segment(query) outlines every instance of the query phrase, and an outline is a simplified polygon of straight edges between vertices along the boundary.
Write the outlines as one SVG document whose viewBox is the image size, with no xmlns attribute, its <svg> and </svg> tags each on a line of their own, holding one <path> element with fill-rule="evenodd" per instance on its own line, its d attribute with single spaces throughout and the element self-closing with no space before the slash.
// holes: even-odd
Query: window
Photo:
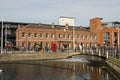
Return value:
<svg viewBox="0 0 120 80">
<path fill-rule="evenodd" d="M 104 40 L 107 41 L 109 40 L 109 34 L 108 33 L 104 33 Z"/>
<path fill-rule="evenodd" d="M 37 33 L 34 33 L 34 37 L 36 38 L 37 37 Z"/>
<path fill-rule="evenodd" d="M 32 46 L 31 45 L 30 41 L 28 44 L 28 47 Z"/>
<path fill-rule="evenodd" d="M 93 39 L 96 40 L 96 36 L 95 35 Z"/>
<path fill-rule="evenodd" d="M 70 34 L 68 34 L 68 38 L 70 39 Z"/>
<path fill-rule="evenodd" d="M 33 48 L 31 48 L 31 43 L 29 41 L 28 46 L 28 48 L 29 50 Z"/>
<path fill-rule="evenodd" d="M 28 37 L 31 38 L 32 36 L 32 34 L 30 33 L 28 33 Z"/>
<path fill-rule="evenodd" d="M 54 38 L 54 34 L 52 32 L 51 37 L 52 38 Z"/>
<path fill-rule="evenodd" d="M 40 38 L 43 38 L 43 34 L 41 32 L 40 34 Z"/>
<path fill-rule="evenodd" d="M 96 36 L 94 36 L 94 40 L 96 40 Z"/>
<path fill-rule="evenodd" d="M 89 36 L 87 34 L 86 37 L 87 41 L 89 38 Z"/>
<path fill-rule="evenodd" d="M 24 31 L 22 34 L 22 37 L 26 37 L 26 33 Z"/>
<path fill-rule="evenodd" d="M 47 32 L 46 34 L 46 38 L 49 38 L 49 34 Z"/>
<path fill-rule="evenodd" d="M 88 34 L 84 35 L 84 39 L 87 39 L 87 35 Z"/>
<path fill-rule="evenodd" d="M 92 34 L 90 37 L 91 41 L 92 39 Z"/>
<path fill-rule="evenodd" d="M 62 38 L 62 36 L 63 35 L 59 34 L 59 38 Z"/>
<path fill-rule="evenodd" d="M 67 35 L 63 34 L 63 38 L 66 38 L 66 36 Z"/>
<path fill-rule="evenodd" d="M 70 46 L 72 45 L 68 44 L 68 48 L 72 47 Z"/>
<path fill-rule="evenodd" d="M 85 35 L 83 35 L 82 39 L 84 40 L 85 39 Z"/>
<path fill-rule="evenodd" d="M 78 35 L 79 40 L 80 39 L 80 35 Z"/>
</svg>

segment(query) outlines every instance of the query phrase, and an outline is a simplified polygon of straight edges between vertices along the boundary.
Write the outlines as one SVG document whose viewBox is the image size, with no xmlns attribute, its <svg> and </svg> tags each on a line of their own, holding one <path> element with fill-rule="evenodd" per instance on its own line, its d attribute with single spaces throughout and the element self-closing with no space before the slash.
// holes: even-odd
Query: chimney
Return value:
<svg viewBox="0 0 120 80">
<path fill-rule="evenodd" d="M 22 25 L 18 24 L 18 28 L 21 28 L 21 26 Z"/>
<path fill-rule="evenodd" d="M 54 22 L 52 22 L 52 27 L 54 30 Z"/>
<path fill-rule="evenodd" d="M 69 30 L 69 26 L 67 22 L 65 26 L 67 30 L 68 28 Z"/>
</svg>

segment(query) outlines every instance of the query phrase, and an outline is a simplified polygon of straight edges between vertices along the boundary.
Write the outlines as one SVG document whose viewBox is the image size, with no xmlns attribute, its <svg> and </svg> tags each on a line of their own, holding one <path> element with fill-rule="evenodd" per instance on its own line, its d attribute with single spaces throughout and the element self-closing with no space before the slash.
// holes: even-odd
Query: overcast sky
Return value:
<svg viewBox="0 0 120 80">
<path fill-rule="evenodd" d="M 120 0 L 0 0 L 0 18 L 4 17 L 2 18 L 9 20 L 7 21 L 28 22 L 33 22 L 37 23 L 39 22 L 47 24 L 51 24 L 53 21 L 56 24 L 58 24 L 58 18 L 61 16 L 69 17 L 73 17 L 76 18 L 76 22 L 75 22 L 78 27 L 79 25 L 88 26 L 89 24 L 89 20 L 92 18 L 99 17 L 103 18 L 103 22 L 109 22 L 116 21 L 120 21 Z"/>
</svg>

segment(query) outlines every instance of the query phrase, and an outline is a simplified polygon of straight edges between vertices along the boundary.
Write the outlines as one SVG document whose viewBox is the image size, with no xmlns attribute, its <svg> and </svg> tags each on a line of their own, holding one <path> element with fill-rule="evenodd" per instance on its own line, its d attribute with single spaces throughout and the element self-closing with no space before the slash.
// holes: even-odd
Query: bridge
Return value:
<svg viewBox="0 0 120 80">
<path fill-rule="evenodd" d="M 111 68 L 111 72 L 113 68 L 118 74 L 119 76 L 120 74 L 120 48 L 116 47 L 100 47 L 98 48 L 94 48 L 90 49 L 92 48 L 88 49 L 90 48 L 80 50 L 81 53 L 85 54 L 98 56 L 106 58 L 106 62 L 112 69 Z"/>
<path fill-rule="evenodd" d="M 101 56 L 106 58 L 111 57 L 115 58 L 120 59 L 120 48 L 116 47 L 100 47 L 96 48 L 95 47 L 91 48 L 84 48 L 80 50 L 77 50 L 84 54 L 94 55 Z"/>
</svg>

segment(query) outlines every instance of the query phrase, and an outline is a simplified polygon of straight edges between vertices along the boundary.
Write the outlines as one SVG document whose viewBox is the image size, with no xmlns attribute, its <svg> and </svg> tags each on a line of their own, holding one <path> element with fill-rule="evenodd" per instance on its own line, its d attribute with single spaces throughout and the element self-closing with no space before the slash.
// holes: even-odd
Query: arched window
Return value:
<svg viewBox="0 0 120 80">
<path fill-rule="evenodd" d="M 71 37 L 69 33 L 68 35 L 68 39 L 72 38 Z"/>
<path fill-rule="evenodd" d="M 52 38 L 54 38 L 54 34 L 52 32 L 51 37 Z"/>
<path fill-rule="evenodd" d="M 49 34 L 47 32 L 46 34 L 46 38 L 49 38 Z"/>
<path fill-rule="evenodd" d="M 66 38 L 66 36 L 67 35 L 63 34 L 63 38 Z"/>
<path fill-rule="evenodd" d="M 30 33 L 28 33 L 28 37 L 31 38 L 32 36 L 32 34 Z"/>
<path fill-rule="evenodd" d="M 37 33 L 34 33 L 34 37 L 36 38 L 37 37 Z"/>
<path fill-rule="evenodd" d="M 26 37 L 26 33 L 24 31 L 22 34 L 22 37 L 26 38 L 24 37 Z"/>
<path fill-rule="evenodd" d="M 40 38 L 43 38 L 43 34 L 41 32 L 40 34 Z"/>
<path fill-rule="evenodd" d="M 62 38 L 62 36 L 63 35 L 59 34 L 59 38 Z"/>
</svg>

